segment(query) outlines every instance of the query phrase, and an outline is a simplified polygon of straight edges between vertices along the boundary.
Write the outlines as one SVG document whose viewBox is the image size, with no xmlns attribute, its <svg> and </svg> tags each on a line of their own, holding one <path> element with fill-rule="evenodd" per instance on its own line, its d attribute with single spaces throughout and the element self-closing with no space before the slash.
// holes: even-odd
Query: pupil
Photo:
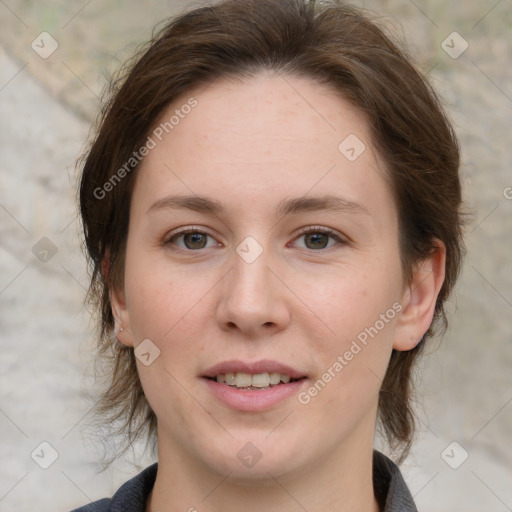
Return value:
<svg viewBox="0 0 512 512">
<path fill-rule="evenodd" d="M 312 233 L 314 234 L 310 234 L 306 235 L 306 244 L 307 246 L 309 242 L 313 247 L 314 248 L 325 248 L 327 245 L 328 241 L 328 237 L 326 234 L 322 233 Z"/>
<path fill-rule="evenodd" d="M 189 233 L 185 235 L 185 245 L 189 248 L 203 248 L 206 244 L 206 238 L 204 234 L 198 233 Z"/>
</svg>

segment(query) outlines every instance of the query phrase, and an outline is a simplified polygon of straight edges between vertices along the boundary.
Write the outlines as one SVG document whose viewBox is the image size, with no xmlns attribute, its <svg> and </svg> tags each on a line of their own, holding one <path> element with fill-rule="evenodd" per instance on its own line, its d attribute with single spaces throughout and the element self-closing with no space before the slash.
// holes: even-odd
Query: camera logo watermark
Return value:
<svg viewBox="0 0 512 512">
<path fill-rule="evenodd" d="M 35 243 L 32 248 L 32 252 L 37 259 L 43 263 L 47 263 L 57 254 L 58 250 L 57 246 L 47 237 L 43 237 Z"/>
<path fill-rule="evenodd" d="M 236 251 L 237 253 L 246 263 L 251 264 L 262 254 L 263 250 L 262 246 L 252 236 L 248 236 L 237 246 Z"/>
<path fill-rule="evenodd" d="M 47 469 L 58 459 L 59 455 L 57 451 L 49 442 L 43 441 L 32 451 L 31 456 L 35 463 L 43 469 Z"/>
<path fill-rule="evenodd" d="M 160 350 L 156 344 L 149 339 L 145 339 L 140 343 L 134 351 L 136 357 L 142 364 L 146 366 L 150 366 L 160 355 Z"/>
<path fill-rule="evenodd" d="M 365 151 L 366 147 L 362 140 L 354 134 L 350 134 L 339 144 L 338 149 L 349 161 L 353 162 Z"/>
<path fill-rule="evenodd" d="M 445 448 L 441 454 L 441 458 L 453 469 L 457 469 L 469 458 L 469 454 L 459 443 L 454 441 Z"/>
<path fill-rule="evenodd" d="M 130 157 L 102 186 L 94 189 L 93 194 L 96 199 L 101 200 L 105 198 L 107 194 L 113 190 L 117 184 L 131 172 L 149 153 L 153 149 L 163 140 L 164 134 L 168 134 L 198 105 L 198 101 L 194 97 L 190 97 L 179 109 L 175 109 L 174 113 L 168 120 L 161 123 L 157 126 L 147 138 L 144 144 L 136 151 L 134 151 Z"/>
<path fill-rule="evenodd" d="M 357 335 L 357 340 L 353 340 L 349 349 L 342 355 L 338 355 L 335 362 L 328 368 L 316 382 L 305 391 L 300 392 L 297 397 L 299 402 L 303 405 L 309 404 L 313 398 L 317 396 L 327 385 L 334 378 L 368 345 L 369 339 L 373 339 L 397 314 L 401 312 L 403 308 L 400 303 L 396 302 L 385 313 L 381 314 L 372 326 L 366 328 Z"/>
<path fill-rule="evenodd" d="M 31 42 L 31 47 L 41 58 L 46 59 L 50 57 L 59 47 L 58 42 L 47 32 L 42 32 Z"/>
<path fill-rule="evenodd" d="M 243 464 L 249 468 L 253 467 L 262 457 L 262 452 L 251 442 L 247 442 L 237 453 L 237 457 Z"/>
<path fill-rule="evenodd" d="M 457 32 L 452 32 L 446 39 L 441 42 L 441 48 L 453 59 L 457 59 L 468 49 L 469 45 L 467 41 Z"/>
</svg>

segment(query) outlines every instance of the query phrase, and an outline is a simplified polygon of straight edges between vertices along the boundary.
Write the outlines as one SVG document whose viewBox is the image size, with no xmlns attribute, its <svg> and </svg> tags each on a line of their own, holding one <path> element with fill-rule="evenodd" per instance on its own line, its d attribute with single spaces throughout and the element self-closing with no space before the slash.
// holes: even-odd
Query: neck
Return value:
<svg viewBox="0 0 512 512">
<path fill-rule="evenodd" d="M 290 474 L 274 476 L 267 472 L 268 477 L 262 477 L 257 482 L 233 476 L 232 472 L 222 474 L 188 457 L 173 443 L 166 443 L 164 436 L 159 435 L 159 464 L 156 482 L 147 504 L 146 512 L 170 512 L 176 510 L 192 512 L 226 512 L 242 510 L 246 512 L 276 511 L 283 512 L 301 511 L 316 512 L 331 510 L 343 512 L 379 512 L 379 506 L 374 496 L 372 476 L 372 444 L 352 443 L 350 448 L 326 454 L 305 469 L 297 470 Z"/>
</svg>

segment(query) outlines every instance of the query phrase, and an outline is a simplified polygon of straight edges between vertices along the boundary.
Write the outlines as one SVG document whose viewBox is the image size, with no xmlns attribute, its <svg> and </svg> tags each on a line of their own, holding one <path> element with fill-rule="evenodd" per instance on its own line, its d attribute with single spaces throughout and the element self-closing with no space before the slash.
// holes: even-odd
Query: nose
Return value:
<svg viewBox="0 0 512 512">
<path fill-rule="evenodd" d="M 233 264 L 230 271 L 222 281 L 220 292 L 221 295 L 216 310 L 216 319 L 221 329 L 230 332 L 238 332 L 252 338 L 273 334 L 286 328 L 290 322 L 291 314 L 286 294 L 287 290 L 283 282 L 268 265 L 269 262 L 264 253 L 254 262 L 248 263 L 237 254 L 233 255 Z"/>
</svg>

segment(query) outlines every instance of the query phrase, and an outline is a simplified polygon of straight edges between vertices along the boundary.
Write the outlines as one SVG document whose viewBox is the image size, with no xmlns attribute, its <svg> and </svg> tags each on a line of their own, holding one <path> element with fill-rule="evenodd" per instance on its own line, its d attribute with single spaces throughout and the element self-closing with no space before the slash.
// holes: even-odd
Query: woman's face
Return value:
<svg viewBox="0 0 512 512">
<path fill-rule="evenodd" d="M 159 451 L 168 450 L 183 466 L 252 478 L 298 474 L 322 464 L 335 466 L 340 457 L 371 449 L 380 387 L 394 343 L 419 341 L 402 326 L 403 311 L 411 297 L 403 281 L 399 253 L 397 212 L 381 166 L 372 147 L 368 127 L 362 115 L 330 89 L 304 78 L 262 74 L 245 82 L 219 81 L 180 99 L 164 111 L 151 136 L 154 142 L 139 170 L 131 202 L 124 289 L 113 294 L 121 341 L 136 348 L 138 369 L 145 394 L 158 419 Z M 174 117 L 165 130 L 157 125 Z"/>
</svg>

